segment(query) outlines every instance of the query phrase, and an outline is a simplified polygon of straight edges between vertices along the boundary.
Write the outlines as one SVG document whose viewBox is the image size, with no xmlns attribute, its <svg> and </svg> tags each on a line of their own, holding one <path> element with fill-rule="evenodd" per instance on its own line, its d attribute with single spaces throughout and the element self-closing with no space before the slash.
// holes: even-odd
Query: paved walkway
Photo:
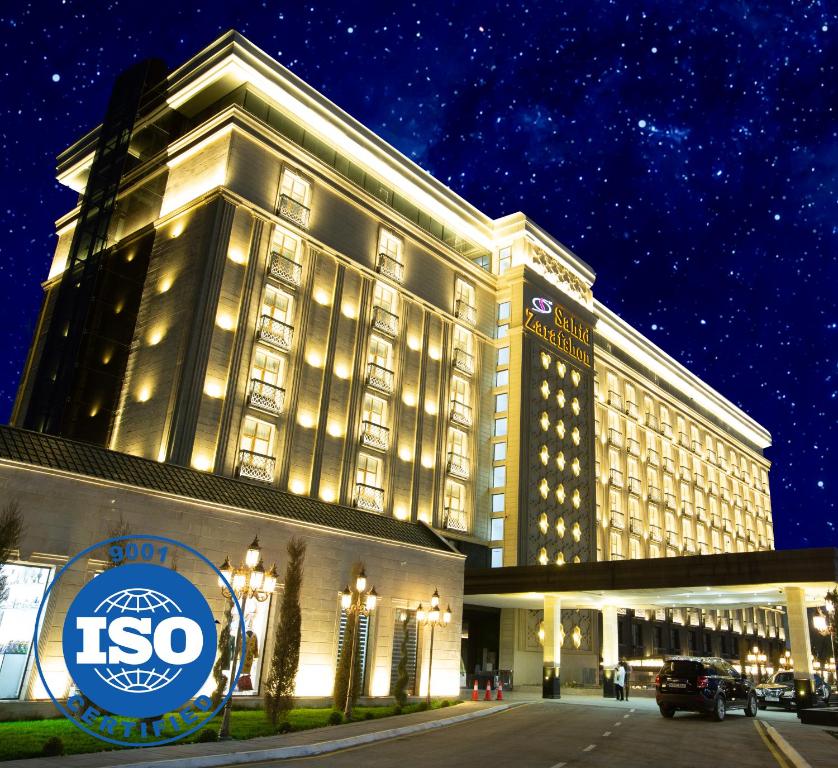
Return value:
<svg viewBox="0 0 838 768">
<path fill-rule="evenodd" d="M 2 768 L 89 768 L 108 768 L 112 766 L 128 766 L 135 763 L 151 761 L 184 761 L 192 757 L 211 755 L 232 755 L 245 751 L 263 750 L 312 744 L 364 735 L 386 730 L 444 719 L 499 707 L 497 703 L 480 702 L 465 702 L 453 707 L 437 709 L 409 714 L 356 722 L 268 737 L 263 737 L 241 741 L 236 740 L 198 744 L 189 744 L 110 751 L 50 758 L 40 758 L 0 762 Z"/>
</svg>

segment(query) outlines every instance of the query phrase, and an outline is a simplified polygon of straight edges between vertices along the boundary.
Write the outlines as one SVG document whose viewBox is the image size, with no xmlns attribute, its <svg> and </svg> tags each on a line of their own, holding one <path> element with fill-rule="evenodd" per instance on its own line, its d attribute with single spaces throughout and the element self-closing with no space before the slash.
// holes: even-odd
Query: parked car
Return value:
<svg viewBox="0 0 838 768">
<path fill-rule="evenodd" d="M 711 714 L 714 720 L 722 721 L 729 710 L 742 709 L 748 717 L 756 717 L 758 710 L 758 699 L 752 682 L 738 672 L 727 662 L 719 658 L 678 656 L 666 658 L 662 667 L 655 680 L 657 704 L 663 717 L 670 718 L 679 710 L 697 711 Z"/>
<path fill-rule="evenodd" d="M 790 671 L 778 671 L 767 681 L 756 686 L 756 691 L 758 698 L 759 708 L 764 709 L 770 706 L 775 706 L 788 710 L 796 708 L 794 680 L 794 673 Z M 814 674 L 815 704 L 827 704 L 831 693 L 830 687 L 819 674 Z"/>
</svg>

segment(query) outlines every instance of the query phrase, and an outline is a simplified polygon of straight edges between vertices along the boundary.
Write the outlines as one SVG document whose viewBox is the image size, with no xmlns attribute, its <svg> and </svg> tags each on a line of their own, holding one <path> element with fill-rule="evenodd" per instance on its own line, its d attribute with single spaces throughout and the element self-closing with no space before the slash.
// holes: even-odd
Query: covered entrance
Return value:
<svg viewBox="0 0 838 768">
<path fill-rule="evenodd" d="M 801 550 L 767 551 L 717 555 L 570 564 L 555 567 L 533 566 L 467 570 L 465 576 L 464 602 L 469 605 L 544 611 L 539 635 L 542 642 L 543 697 L 552 698 L 560 696 L 563 634 L 562 610 L 593 610 L 601 613 L 600 665 L 609 670 L 619 662 L 618 612 L 622 610 L 653 611 L 664 609 L 727 610 L 770 606 L 785 609 L 791 658 L 796 679 L 811 679 L 814 671 L 807 608 L 824 605 L 824 595 L 838 583 L 838 548 L 818 548 Z"/>
</svg>

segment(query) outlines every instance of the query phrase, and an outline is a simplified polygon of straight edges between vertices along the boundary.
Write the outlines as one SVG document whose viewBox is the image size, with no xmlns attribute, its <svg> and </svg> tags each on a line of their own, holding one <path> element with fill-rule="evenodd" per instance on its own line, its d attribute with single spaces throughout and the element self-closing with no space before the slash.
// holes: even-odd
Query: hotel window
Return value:
<svg viewBox="0 0 838 768">
<path fill-rule="evenodd" d="M 366 393 L 364 397 L 361 428 L 361 441 L 363 445 L 385 451 L 389 448 L 389 429 L 386 425 L 387 421 L 387 401 L 370 393 Z"/>
<path fill-rule="evenodd" d="M 631 418 L 636 419 L 638 418 L 638 409 L 636 391 L 633 385 L 629 383 L 625 383 L 625 408 L 626 412 Z"/>
<path fill-rule="evenodd" d="M 269 285 L 266 288 L 262 310 L 263 315 L 268 315 L 273 319 L 290 325 L 292 314 L 293 300 L 291 296 Z"/>
<path fill-rule="evenodd" d="M 492 487 L 497 488 L 505 486 L 506 473 L 506 469 L 503 464 L 492 469 Z"/>
<path fill-rule="evenodd" d="M 660 405 L 660 427 L 665 436 L 671 439 L 672 437 L 672 426 L 668 409 L 665 405 Z"/>
<path fill-rule="evenodd" d="M 632 536 L 629 540 L 629 555 L 630 559 L 640 559 L 643 557 L 641 549 L 641 543 L 639 539 Z M 638 625 L 633 625 L 633 629 L 635 626 L 639 629 Z"/>
<path fill-rule="evenodd" d="M 502 275 L 511 268 L 511 246 L 507 246 L 499 249 L 498 260 L 498 274 Z"/>
<path fill-rule="evenodd" d="M 448 453 L 448 472 L 453 475 L 464 478 L 468 478 L 470 474 L 468 437 L 466 433 L 456 428 L 449 428 L 448 433 L 447 449 Z"/>
<path fill-rule="evenodd" d="M 505 509 L 505 495 L 502 493 L 493 493 L 492 496 L 492 514 L 499 514 L 504 513 Z"/>
<path fill-rule="evenodd" d="M 503 442 L 498 442 L 493 444 L 493 461 L 503 461 L 506 459 L 507 449 L 507 444 L 504 440 Z"/>
<path fill-rule="evenodd" d="M 505 413 L 508 409 L 508 394 L 504 393 L 499 394 L 495 395 L 495 413 Z"/>
<path fill-rule="evenodd" d="M 503 548 L 491 548 L 491 568 L 499 568 L 503 566 Z"/>
<path fill-rule="evenodd" d="M 467 427 L 472 425 L 472 413 L 470 403 L 470 385 L 468 381 L 458 376 L 452 376 L 450 393 L 451 401 L 451 410 L 450 417 L 452 421 Z"/>
<path fill-rule="evenodd" d="M 654 559 L 655 558 L 661 558 L 661 549 L 659 545 L 655 543 L 649 543 L 649 557 Z"/>
<path fill-rule="evenodd" d="M 398 332 L 399 319 L 398 314 L 398 296 L 394 289 L 382 282 L 376 280 L 373 293 L 373 308 L 372 319 L 373 327 L 391 336 L 395 336 Z"/>
<path fill-rule="evenodd" d="M 495 387 L 504 387 L 508 386 L 509 382 L 509 370 L 504 370 L 502 371 L 497 371 L 495 375 Z"/>
<path fill-rule="evenodd" d="M 473 335 L 466 329 L 456 324 L 454 327 L 452 347 L 453 352 L 452 357 L 452 363 L 454 368 L 468 375 L 472 375 L 474 371 L 473 342 Z"/>
<path fill-rule="evenodd" d="M 498 437 L 505 436 L 507 433 L 508 420 L 505 418 L 496 418 L 494 421 L 494 428 L 493 430 L 494 436 Z"/>
<path fill-rule="evenodd" d="M 476 322 L 476 294 L 474 286 L 460 278 L 456 278 L 455 283 L 455 290 L 454 313 L 455 317 L 471 325 Z"/>
<path fill-rule="evenodd" d="M 610 536 L 610 544 L 611 560 L 620 560 L 624 559 L 623 550 L 623 538 L 621 533 L 612 532 Z"/>
<path fill-rule="evenodd" d="M 367 381 L 368 385 L 386 393 L 391 393 L 393 389 L 393 373 L 391 365 L 392 355 L 392 345 L 378 336 L 371 335 L 369 339 L 367 363 Z"/>
<path fill-rule="evenodd" d="M 278 227 L 274 234 L 270 252 L 270 258 L 269 273 L 272 277 L 298 287 L 301 282 L 302 272 L 300 262 L 300 244 L 297 238 Z"/>
<path fill-rule="evenodd" d="M 243 424 L 240 439 L 239 467 L 238 476 L 266 482 L 272 482 L 275 466 L 275 459 L 273 455 L 274 425 L 248 417 L 246 417 Z"/>
<path fill-rule="evenodd" d="M 282 176 L 280 191 L 279 211 L 280 215 L 304 228 L 308 227 L 311 191 L 311 184 L 301 176 L 290 169 L 284 169 Z"/>
<path fill-rule="evenodd" d="M 268 285 L 265 290 L 258 330 L 258 338 L 265 343 L 284 351 L 289 351 L 292 345 L 294 328 L 291 323 L 292 318 L 293 300 L 291 296 Z"/>
<path fill-rule="evenodd" d="M 403 261 L 403 241 L 393 233 L 382 227 L 379 232 L 377 271 L 399 283 L 402 283 L 404 266 Z"/>
<path fill-rule="evenodd" d="M 724 552 L 729 553 L 733 552 L 733 546 L 732 539 L 730 535 L 725 534 L 723 539 L 724 543 Z"/>
<path fill-rule="evenodd" d="M 510 357 L 510 350 L 509 346 L 499 347 L 498 351 L 497 366 L 500 367 L 504 367 L 509 365 Z"/>
<path fill-rule="evenodd" d="M 504 518 L 493 518 L 490 522 L 490 540 L 495 541 L 499 541 L 503 540 L 504 534 Z"/>
<path fill-rule="evenodd" d="M 511 314 L 511 302 L 507 301 L 498 303 L 498 313 L 497 318 L 498 322 L 505 322 L 509 321 Z"/>
<path fill-rule="evenodd" d="M 254 356 L 251 368 L 251 375 L 249 405 L 275 414 L 279 414 L 283 410 L 285 393 L 283 388 L 285 360 L 280 356 L 274 355 L 259 347 L 254 350 Z"/>
<path fill-rule="evenodd" d="M 355 474 L 356 486 L 356 507 L 376 512 L 382 512 L 384 508 L 384 492 L 381 486 L 381 473 L 382 463 L 380 459 L 365 453 L 359 453 Z"/>
<path fill-rule="evenodd" d="M 465 511 L 465 489 L 463 485 L 449 480 L 445 483 L 444 506 L 445 517 L 444 526 L 446 529 L 464 532 L 468 531 L 468 526 Z"/>
</svg>

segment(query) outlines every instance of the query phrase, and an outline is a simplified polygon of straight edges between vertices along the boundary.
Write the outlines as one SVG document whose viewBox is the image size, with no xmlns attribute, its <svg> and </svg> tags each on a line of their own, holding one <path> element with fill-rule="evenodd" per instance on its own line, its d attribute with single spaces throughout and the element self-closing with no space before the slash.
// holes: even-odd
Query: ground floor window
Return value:
<svg viewBox="0 0 838 768">
<path fill-rule="evenodd" d="M 262 603 L 254 599 L 249 599 L 245 605 L 244 615 L 245 627 L 245 641 L 240 653 L 244 658 L 241 675 L 234 693 L 238 695 L 259 695 L 261 673 L 263 668 L 264 652 L 271 601 L 270 597 Z M 238 611 L 234 610 L 231 625 L 231 637 L 237 637 L 239 630 L 239 620 Z"/>
<path fill-rule="evenodd" d="M 0 699 L 16 699 L 20 697 L 25 674 L 30 662 L 38 612 L 50 577 L 51 568 L 18 564 L 8 564 L 2 567 L 6 579 L 7 595 L 0 602 Z"/>
<path fill-rule="evenodd" d="M 369 629 L 369 617 L 362 614 L 359 618 L 358 631 L 358 644 L 356 650 L 360 671 L 359 677 L 360 683 L 360 692 L 362 696 L 366 689 L 366 681 Z M 337 664 L 339 665 L 343 650 L 345 633 L 346 631 L 347 613 L 341 609 L 338 642 Z M 355 621 L 354 615 L 348 619 Z"/>
<path fill-rule="evenodd" d="M 415 695 L 417 691 L 416 686 L 417 642 L 417 628 L 415 611 L 397 610 L 394 622 L 393 651 L 391 665 L 390 694 L 394 694 L 398 675 L 398 669 L 402 656 L 402 647 L 406 630 L 406 647 L 408 684 L 406 690 L 407 695 Z"/>
</svg>

